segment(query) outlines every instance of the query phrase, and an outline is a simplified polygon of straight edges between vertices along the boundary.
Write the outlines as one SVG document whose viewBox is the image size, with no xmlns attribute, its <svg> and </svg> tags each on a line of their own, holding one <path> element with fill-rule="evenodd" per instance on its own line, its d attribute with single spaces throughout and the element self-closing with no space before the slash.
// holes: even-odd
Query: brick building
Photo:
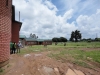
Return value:
<svg viewBox="0 0 100 75">
<path fill-rule="evenodd" d="M 19 31 L 22 23 L 17 21 L 15 21 L 15 10 L 13 9 L 15 9 L 13 5 L 12 7 L 12 0 L 0 0 L 0 67 L 7 63 L 8 63 L 9 58 L 10 54 L 10 41 L 17 42 L 18 42 L 19 36 Z M 15 33 L 16 35 L 17 36 L 14 35 Z M 15 37 L 17 38 L 14 38 Z"/>
<path fill-rule="evenodd" d="M 26 38 L 25 41 L 25 45 L 44 45 L 44 44 L 48 45 L 52 45 L 52 40 L 50 39 L 38 39 L 30 38 Z"/>
<path fill-rule="evenodd" d="M 22 23 L 18 21 L 15 20 L 15 6 L 12 5 L 12 26 L 10 27 L 12 27 L 11 31 L 12 37 L 11 36 L 11 41 L 14 42 L 18 43 L 19 41 L 19 33 Z"/>
<path fill-rule="evenodd" d="M 36 39 L 31 37 L 27 38 L 25 35 L 21 35 L 20 34 L 19 39 L 23 46 L 28 45 L 30 46 L 35 45 L 44 45 L 44 44 L 48 45 L 52 45 L 52 39 Z"/>
</svg>

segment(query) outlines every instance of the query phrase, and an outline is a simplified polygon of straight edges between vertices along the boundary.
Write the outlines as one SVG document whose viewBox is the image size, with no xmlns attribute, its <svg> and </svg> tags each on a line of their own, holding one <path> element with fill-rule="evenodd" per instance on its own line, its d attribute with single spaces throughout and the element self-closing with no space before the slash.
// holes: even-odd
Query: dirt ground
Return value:
<svg viewBox="0 0 100 75">
<path fill-rule="evenodd" d="M 28 54 L 22 55 L 14 54 L 10 55 L 10 59 L 9 64 L 8 66 L 5 66 L 5 73 L 2 75 L 100 75 L 100 68 L 99 68 L 96 70 L 85 68 L 78 66 L 75 65 L 67 62 L 65 63 L 64 63 L 60 61 L 58 61 L 47 56 L 48 53 L 51 53 L 48 51 L 49 52 L 45 51 L 47 52 L 41 52 Z"/>
</svg>

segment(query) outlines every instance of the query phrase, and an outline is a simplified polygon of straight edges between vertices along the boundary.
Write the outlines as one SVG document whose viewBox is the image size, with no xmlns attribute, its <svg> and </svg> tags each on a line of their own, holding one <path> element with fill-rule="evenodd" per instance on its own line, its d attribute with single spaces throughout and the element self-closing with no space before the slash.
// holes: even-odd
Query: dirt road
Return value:
<svg viewBox="0 0 100 75">
<path fill-rule="evenodd" d="M 100 75 L 100 72 L 92 71 L 94 70 L 87 69 L 80 67 L 77 66 L 77 67 L 72 64 L 68 63 L 69 62 L 63 63 L 60 61 L 58 61 L 47 56 L 48 52 L 42 52 L 40 53 L 35 53 L 22 55 L 12 54 L 10 57 L 9 67 L 5 69 L 6 73 L 3 75 Z"/>
</svg>

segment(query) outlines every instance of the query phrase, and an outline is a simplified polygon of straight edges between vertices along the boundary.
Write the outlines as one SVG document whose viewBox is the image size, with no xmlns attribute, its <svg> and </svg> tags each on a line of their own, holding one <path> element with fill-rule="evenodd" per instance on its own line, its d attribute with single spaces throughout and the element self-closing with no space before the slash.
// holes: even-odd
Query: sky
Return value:
<svg viewBox="0 0 100 75">
<path fill-rule="evenodd" d="M 99 37 L 100 39 L 100 0 L 13 0 L 13 5 L 15 5 L 15 10 L 16 20 L 19 21 L 19 10 L 20 12 L 20 21 L 22 22 L 22 26 L 20 31 L 20 35 L 25 35 L 27 38 L 32 32 L 32 34 L 36 34 L 37 37 L 41 39 L 52 39 L 54 37 L 64 37 L 68 39 L 70 38 L 70 35 L 72 31 L 79 30 L 82 35 L 82 38 L 94 38 Z"/>
</svg>

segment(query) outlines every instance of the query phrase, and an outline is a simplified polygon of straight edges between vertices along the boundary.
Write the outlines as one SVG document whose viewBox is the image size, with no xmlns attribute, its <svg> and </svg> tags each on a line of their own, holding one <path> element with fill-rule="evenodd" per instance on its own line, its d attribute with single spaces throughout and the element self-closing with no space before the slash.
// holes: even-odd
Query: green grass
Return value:
<svg viewBox="0 0 100 75">
<path fill-rule="evenodd" d="M 3 75 L 4 71 L 4 69 L 2 68 L 0 68 L 0 75 Z"/>
<path fill-rule="evenodd" d="M 74 64 L 76 64 L 83 67 L 92 69 L 93 66 L 90 65 L 83 61 L 75 60 L 71 62 Z"/>
<path fill-rule="evenodd" d="M 42 45 L 35 45 L 33 46 L 26 46 L 26 47 L 21 49 L 20 51 L 22 52 L 18 53 L 21 55 L 34 52 L 42 52 L 46 50 L 48 50 L 48 48 L 47 48 Z"/>
<path fill-rule="evenodd" d="M 60 61 L 65 62 L 69 61 L 73 63 L 84 67 L 91 68 L 91 67 L 87 62 L 87 61 L 90 62 L 95 62 L 100 63 L 100 51 L 96 50 L 94 51 L 90 51 L 76 50 L 69 50 L 65 49 L 67 50 L 62 50 L 58 52 L 56 53 L 58 54 L 51 52 L 53 53 L 49 54 L 49 56 L 58 60 L 62 60 Z"/>
<path fill-rule="evenodd" d="M 91 48 L 92 47 L 100 47 L 100 42 L 90 42 L 92 43 L 84 42 L 75 42 L 77 43 L 73 42 L 67 42 L 65 47 L 87 47 Z M 55 45 L 54 43 L 53 46 L 54 46 L 57 47 L 60 47 L 64 45 L 62 43 L 58 43 L 58 45 L 56 46 Z"/>
<path fill-rule="evenodd" d="M 65 47 L 63 44 L 64 43 L 58 43 L 58 45 L 53 44 L 51 45 L 47 45 L 49 46 L 45 47 L 42 45 L 35 45 L 31 47 L 26 46 L 28 47 L 24 48 L 22 48 L 21 51 L 21 53 L 18 53 L 21 55 L 30 53 L 34 52 L 32 53 L 38 52 L 51 51 L 51 53 L 47 56 L 54 58 L 58 60 L 62 60 L 64 62 L 69 61 L 76 64 L 82 66 L 91 68 L 89 66 L 89 64 L 85 63 L 88 61 L 89 62 L 93 61 L 91 62 L 95 62 L 100 63 L 100 50 L 95 50 L 98 48 L 100 48 L 100 42 L 90 42 L 92 43 L 84 42 L 76 42 L 78 43 L 72 42 L 67 42 Z M 94 50 L 83 50 L 83 48 L 87 48 L 90 49 L 88 48 L 92 49 L 96 49 Z"/>
<path fill-rule="evenodd" d="M 0 69 L 0 73 L 2 73 L 4 71 L 1 67 Z"/>
</svg>

